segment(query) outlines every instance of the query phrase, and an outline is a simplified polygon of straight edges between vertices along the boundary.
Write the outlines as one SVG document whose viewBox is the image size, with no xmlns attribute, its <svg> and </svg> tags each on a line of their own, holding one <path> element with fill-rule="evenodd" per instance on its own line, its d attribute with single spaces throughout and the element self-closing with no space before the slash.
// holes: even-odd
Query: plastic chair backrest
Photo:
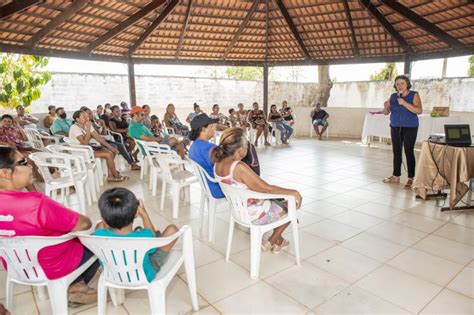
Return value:
<svg viewBox="0 0 474 315">
<path fill-rule="evenodd" d="M 177 163 L 181 164 L 183 161 L 179 155 L 171 154 L 155 154 L 154 157 L 157 160 L 162 171 L 163 176 L 168 180 L 173 180 L 172 170 L 171 169 L 170 165 L 173 164 L 177 164 Z"/>
<path fill-rule="evenodd" d="M 220 182 L 218 182 L 224 194 L 231 205 L 231 210 L 233 218 L 239 223 L 242 223 L 246 225 L 251 225 L 251 221 L 250 216 L 248 212 L 248 199 L 254 199 L 252 196 L 253 192 L 249 190 L 238 188 L 234 186 Z"/>
<path fill-rule="evenodd" d="M 170 146 L 165 144 L 161 144 L 157 142 L 146 141 L 135 139 L 134 139 L 138 145 L 140 149 L 140 153 L 142 153 L 142 155 L 147 156 L 153 155 L 158 153 L 167 154 L 172 154 L 176 153 L 176 152 L 172 150 Z"/>
<path fill-rule="evenodd" d="M 45 247 L 56 245 L 75 238 L 70 235 L 62 235 L 64 236 L 52 237 L 32 236 L 0 237 L 0 255 L 6 262 L 8 269 L 9 276 L 16 280 L 27 283 L 39 283 L 49 281 L 38 261 L 38 252 Z"/>
<path fill-rule="evenodd" d="M 202 189 L 202 193 L 203 193 L 209 198 L 213 198 L 213 197 L 210 190 L 208 181 L 210 181 L 216 183 L 218 182 L 208 174 L 206 170 L 205 170 L 196 162 L 190 159 L 188 159 L 189 163 L 194 167 L 195 171 L 195 173 L 197 176 Z"/>
<path fill-rule="evenodd" d="M 29 128 L 24 128 L 23 130 L 25 134 L 27 137 L 28 141 L 32 144 L 35 149 L 40 149 L 44 148 L 44 144 L 42 140 L 41 134 L 35 129 Z"/>
<path fill-rule="evenodd" d="M 121 286 L 130 286 L 128 287 L 148 285 L 148 282 L 143 267 L 143 262 L 146 254 L 149 250 L 165 246 L 181 236 L 189 227 L 183 226 L 179 231 L 169 237 L 149 238 L 136 238 L 122 237 L 118 239 L 117 237 L 107 237 L 90 235 L 86 235 L 79 233 L 72 233 L 77 236 L 82 243 L 98 257 L 102 264 L 103 268 L 103 275 L 108 282 Z"/>
<path fill-rule="evenodd" d="M 90 146 L 80 145 L 73 145 L 69 146 L 61 145 L 54 144 L 56 145 L 49 145 L 45 148 L 49 151 L 52 152 L 64 153 L 79 156 L 84 159 L 84 160 L 87 164 L 94 163 L 95 163 L 95 159 L 92 148 Z"/>
<path fill-rule="evenodd" d="M 50 169 L 58 168 L 63 178 L 64 177 L 69 177 L 70 182 L 74 182 L 73 177 L 74 172 L 86 172 L 84 161 L 78 157 L 68 154 L 62 153 L 36 152 L 29 155 L 29 158 L 34 161 L 46 182 L 50 182 L 55 179 L 52 177 Z"/>
</svg>

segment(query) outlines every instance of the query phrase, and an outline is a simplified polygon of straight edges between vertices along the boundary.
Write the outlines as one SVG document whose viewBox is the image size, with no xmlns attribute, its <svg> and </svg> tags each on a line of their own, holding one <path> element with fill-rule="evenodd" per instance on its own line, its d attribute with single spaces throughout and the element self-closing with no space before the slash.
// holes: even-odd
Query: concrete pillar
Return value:
<svg viewBox="0 0 474 315">
<path fill-rule="evenodd" d="M 266 116 L 268 112 L 268 79 L 269 73 L 268 68 L 268 64 L 266 61 L 263 66 L 263 110 Z"/>
<path fill-rule="evenodd" d="M 132 107 L 137 105 L 136 96 L 135 78 L 134 75 L 134 64 L 132 60 L 129 60 L 128 65 L 128 76 L 129 90 L 130 102 L 130 106 Z"/>
</svg>

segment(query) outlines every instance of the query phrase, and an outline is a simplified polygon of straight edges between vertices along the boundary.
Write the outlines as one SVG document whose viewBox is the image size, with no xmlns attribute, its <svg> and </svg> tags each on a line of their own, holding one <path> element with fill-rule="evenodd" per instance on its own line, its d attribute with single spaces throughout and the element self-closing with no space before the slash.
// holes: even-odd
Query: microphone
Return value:
<svg viewBox="0 0 474 315">
<path fill-rule="evenodd" d="M 401 89 L 399 92 L 398 90 L 398 97 L 401 98 L 402 98 L 403 92 Z"/>
</svg>

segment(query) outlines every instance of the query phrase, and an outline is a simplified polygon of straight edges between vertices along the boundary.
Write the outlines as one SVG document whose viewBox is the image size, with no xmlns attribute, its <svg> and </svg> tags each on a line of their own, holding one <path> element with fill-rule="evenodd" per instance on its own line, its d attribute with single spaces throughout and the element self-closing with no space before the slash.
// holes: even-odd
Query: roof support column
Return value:
<svg viewBox="0 0 474 315">
<path fill-rule="evenodd" d="M 268 112 L 268 73 L 269 75 L 268 66 L 268 62 L 265 61 L 263 65 L 263 110 L 265 114 L 266 116 Z"/>
<path fill-rule="evenodd" d="M 412 61 L 411 57 L 408 55 L 405 56 L 404 67 L 404 74 L 408 76 L 409 78 L 411 77 Z"/>
<path fill-rule="evenodd" d="M 133 60 L 130 59 L 128 62 L 128 78 L 129 88 L 130 104 L 132 107 L 137 105 L 136 98 L 135 75 L 134 77 L 134 65 Z"/>
</svg>

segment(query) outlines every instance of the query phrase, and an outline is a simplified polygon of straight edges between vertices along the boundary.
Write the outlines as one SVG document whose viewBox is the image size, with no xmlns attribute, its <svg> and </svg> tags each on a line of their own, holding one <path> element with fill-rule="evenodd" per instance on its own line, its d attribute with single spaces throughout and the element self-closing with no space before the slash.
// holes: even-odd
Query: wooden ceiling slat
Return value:
<svg viewBox="0 0 474 315">
<path fill-rule="evenodd" d="M 4 19 L 7 18 L 16 13 L 18 13 L 29 8 L 30 7 L 40 2 L 39 0 L 15 0 L 5 5 L 0 8 L 0 19 Z"/>
<path fill-rule="evenodd" d="M 285 19 L 297 42 L 298 42 L 299 46 L 302 51 L 304 56 L 306 59 L 310 59 L 311 57 L 300 35 L 285 6 L 282 1 L 283 0 L 276 0 L 277 5 L 281 13 Z"/>
</svg>

